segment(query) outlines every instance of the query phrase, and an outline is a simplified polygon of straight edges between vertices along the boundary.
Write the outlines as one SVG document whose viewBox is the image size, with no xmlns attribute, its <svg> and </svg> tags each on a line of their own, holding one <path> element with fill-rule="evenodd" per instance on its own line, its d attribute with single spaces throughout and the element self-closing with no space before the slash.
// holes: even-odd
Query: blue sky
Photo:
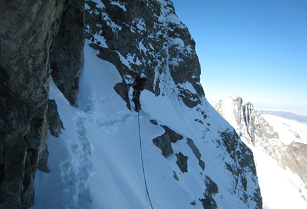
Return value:
<svg viewBox="0 0 307 209">
<path fill-rule="evenodd" d="M 307 111 L 307 0 L 189 0 L 173 0 L 176 12 L 179 18 L 188 28 L 196 43 L 196 49 L 202 69 L 201 81 L 209 102 L 213 103 L 231 96 L 241 96 L 244 102 L 252 102 L 257 109 L 273 109 L 299 111 Z"/>
</svg>

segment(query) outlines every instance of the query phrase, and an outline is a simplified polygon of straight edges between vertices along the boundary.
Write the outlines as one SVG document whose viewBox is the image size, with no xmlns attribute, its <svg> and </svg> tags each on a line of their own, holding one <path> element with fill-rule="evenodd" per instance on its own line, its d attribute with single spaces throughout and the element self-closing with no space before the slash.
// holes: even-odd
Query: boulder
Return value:
<svg viewBox="0 0 307 209">
<path fill-rule="evenodd" d="M 204 208 L 205 209 L 217 209 L 218 207 L 216 202 L 213 197 L 213 195 L 217 194 L 219 191 L 218 187 L 216 183 L 212 181 L 210 177 L 206 176 L 205 183 L 207 189 L 206 190 L 204 193 L 204 199 L 198 199 L 201 201 Z"/>
<path fill-rule="evenodd" d="M 173 154 L 173 150 L 171 145 L 171 141 L 169 135 L 165 133 L 161 136 L 157 137 L 154 139 L 153 138 L 153 143 L 159 148 L 161 149 L 162 153 L 163 156 L 166 157 L 171 156 L 169 155 Z"/>
<path fill-rule="evenodd" d="M 188 172 L 188 165 L 187 163 L 188 157 L 183 155 L 180 151 L 177 155 L 176 153 L 177 160 L 176 162 L 178 166 L 182 172 Z"/>
<path fill-rule="evenodd" d="M 167 157 L 174 153 L 173 152 L 173 151 L 171 143 L 174 143 L 178 141 L 179 140 L 183 139 L 183 136 L 174 131 L 168 127 L 164 125 L 161 125 L 161 126 L 165 131 L 166 132 L 162 135 L 153 139 L 153 142 L 156 146 L 160 148 L 164 157 Z M 157 121 L 152 121 L 153 124 L 157 124 Z"/>
</svg>

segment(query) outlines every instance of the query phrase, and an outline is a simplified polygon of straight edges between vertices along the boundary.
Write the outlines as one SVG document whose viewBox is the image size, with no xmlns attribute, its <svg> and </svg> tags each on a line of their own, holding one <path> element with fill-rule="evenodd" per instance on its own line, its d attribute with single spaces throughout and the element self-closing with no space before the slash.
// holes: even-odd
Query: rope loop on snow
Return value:
<svg viewBox="0 0 307 209">
<path fill-rule="evenodd" d="M 140 145 L 141 155 L 141 159 L 143 171 L 144 180 L 147 194 L 147 198 L 148 197 L 151 208 L 153 209 L 152 203 L 150 197 L 148 189 L 146 177 L 145 172 L 143 158 L 142 144 L 141 135 L 140 120 L 139 115 L 139 111 L 138 113 L 138 121 L 139 137 Z"/>
</svg>

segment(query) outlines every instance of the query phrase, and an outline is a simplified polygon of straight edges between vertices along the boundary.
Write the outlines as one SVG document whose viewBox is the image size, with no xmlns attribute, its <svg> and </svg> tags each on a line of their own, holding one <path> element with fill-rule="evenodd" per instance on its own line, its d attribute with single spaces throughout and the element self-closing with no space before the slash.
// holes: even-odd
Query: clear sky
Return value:
<svg viewBox="0 0 307 209">
<path fill-rule="evenodd" d="M 188 0 L 172 0 L 178 17 L 188 28 L 196 44 L 196 49 L 200 62 L 202 71 L 201 80 L 208 101 L 214 103 L 232 96 L 239 96 L 243 98 L 243 102 L 252 102 L 257 109 L 273 109 L 299 111 L 307 111 L 307 0 Z"/>
</svg>

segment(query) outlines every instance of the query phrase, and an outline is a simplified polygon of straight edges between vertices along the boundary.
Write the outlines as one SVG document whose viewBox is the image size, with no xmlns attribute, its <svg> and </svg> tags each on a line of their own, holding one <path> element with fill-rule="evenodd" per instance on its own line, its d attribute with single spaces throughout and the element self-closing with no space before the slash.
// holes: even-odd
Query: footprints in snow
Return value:
<svg viewBox="0 0 307 209">
<path fill-rule="evenodd" d="M 73 156 L 71 160 L 66 160 L 60 164 L 62 178 L 64 182 L 67 186 L 67 190 L 73 192 L 73 201 L 68 207 L 69 209 L 82 208 L 86 208 L 86 206 L 92 202 L 90 195 L 90 189 L 87 187 L 86 182 L 89 178 L 93 170 L 93 166 L 91 162 L 88 158 L 91 154 L 91 144 L 87 137 L 86 132 L 85 124 L 84 123 L 84 119 L 82 115 L 78 115 L 75 119 L 74 123 L 77 136 L 77 140 L 70 141 L 70 147 Z"/>
<path fill-rule="evenodd" d="M 91 204 L 92 200 L 90 196 L 90 189 L 87 185 L 87 182 L 90 177 L 92 173 L 94 173 L 95 169 L 90 159 L 89 159 L 92 153 L 92 145 L 90 140 L 87 135 L 87 128 L 93 124 L 97 126 L 102 130 L 109 133 L 111 128 L 115 132 L 117 128 L 116 124 L 128 121 L 128 120 L 134 116 L 129 112 L 124 111 L 122 112 L 118 112 L 118 114 L 110 116 L 107 121 L 104 115 L 92 112 L 78 112 L 76 116 L 73 119 L 75 131 L 77 136 L 75 140 L 71 140 L 69 143 L 70 148 L 72 157 L 68 160 L 64 161 L 60 164 L 60 167 L 62 179 L 66 186 L 66 192 L 73 192 L 73 201 L 66 207 L 70 209 L 84 208 L 88 208 L 89 204 Z"/>
</svg>

